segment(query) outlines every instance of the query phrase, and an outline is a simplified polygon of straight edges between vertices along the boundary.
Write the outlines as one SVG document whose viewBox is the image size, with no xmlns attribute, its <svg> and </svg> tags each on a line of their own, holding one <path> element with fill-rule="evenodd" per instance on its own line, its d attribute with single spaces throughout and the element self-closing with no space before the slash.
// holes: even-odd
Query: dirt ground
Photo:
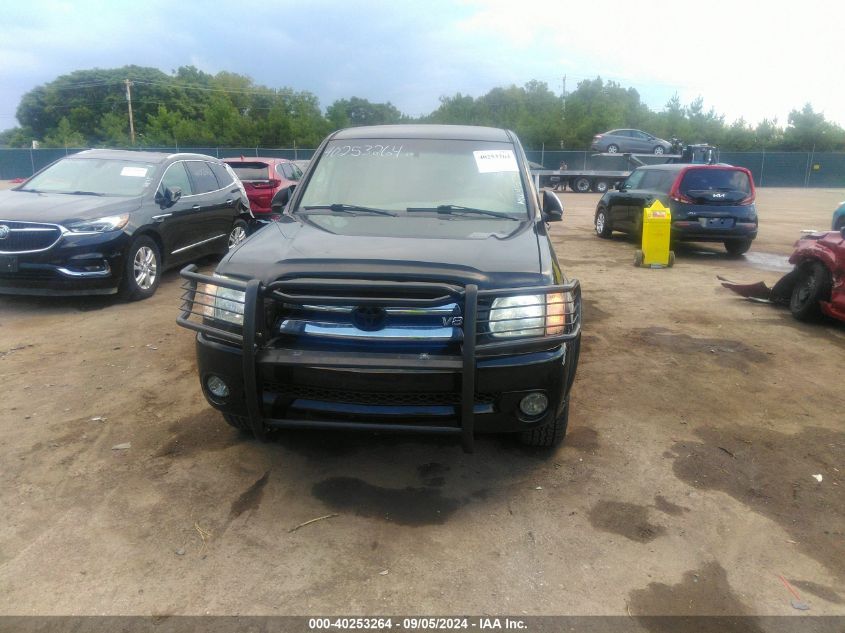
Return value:
<svg viewBox="0 0 845 633">
<path fill-rule="evenodd" d="M 154 299 L 128 305 L 106 297 L 71 300 L 0 297 L 0 613 L 7 614 L 632 614 L 845 614 L 845 422 L 842 411 L 845 328 L 842 324 L 801 325 L 784 310 L 747 302 L 720 288 L 715 275 L 774 283 L 801 228 L 826 228 L 845 190 L 760 190 L 761 235 L 747 258 L 728 260 L 720 247 L 683 248 L 672 270 L 637 269 L 631 265 L 635 246 L 621 237 L 600 241 L 590 228 L 597 195 L 565 193 L 566 218 L 553 229 L 557 254 L 567 274 L 582 280 L 585 303 L 583 343 L 566 444 L 550 454 L 525 451 L 509 438 L 483 437 L 471 456 L 450 441 L 416 437 L 290 432 L 265 445 L 239 436 L 202 399 L 195 371 L 192 333 L 175 326 L 180 278 L 170 271 Z M 781 577 L 789 581 L 811 610 L 798 612 Z M 302 522 L 331 516 L 293 531 Z"/>
</svg>

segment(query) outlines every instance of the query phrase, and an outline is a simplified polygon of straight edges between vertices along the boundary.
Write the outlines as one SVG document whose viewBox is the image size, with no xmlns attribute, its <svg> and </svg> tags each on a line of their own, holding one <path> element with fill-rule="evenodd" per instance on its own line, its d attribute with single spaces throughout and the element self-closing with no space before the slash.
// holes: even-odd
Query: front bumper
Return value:
<svg viewBox="0 0 845 633">
<path fill-rule="evenodd" d="M 18 254 L 14 253 L 0 254 L 0 294 L 39 295 L 59 296 L 68 295 L 111 294 L 116 292 L 123 274 L 124 254 L 130 238 L 120 230 L 107 233 L 94 235 L 75 235 L 68 232 L 52 247 L 44 251 Z"/>
<path fill-rule="evenodd" d="M 465 450 L 471 451 L 475 432 L 518 432 L 545 423 L 562 412 L 574 377 L 579 356 L 581 303 L 579 282 L 542 288 L 542 292 L 571 292 L 574 305 L 563 333 L 532 339 L 484 342 L 476 334 L 478 296 L 541 292 L 537 289 L 478 290 L 473 284 L 460 290 L 464 319 L 462 344 L 458 353 L 448 354 L 388 351 L 374 344 L 369 351 L 347 351 L 337 348 L 310 349 L 290 344 L 260 344 L 269 340 L 254 307 L 274 289 L 263 288 L 258 281 L 246 283 L 203 277 L 189 266 L 181 274 L 189 280 L 179 324 L 198 331 L 196 345 L 200 384 L 209 404 L 224 412 L 249 418 L 254 433 L 261 438 L 268 428 L 306 428 L 405 431 L 459 436 Z M 190 320 L 199 282 L 243 287 L 245 292 L 243 336 Z M 520 412 L 519 401 L 529 392 L 544 392 L 549 404 L 543 414 L 531 418 Z M 208 392 L 207 381 L 213 374 L 229 386 L 229 394 L 224 400 Z M 331 297 L 311 297 L 307 301 L 332 301 Z M 285 301 L 298 300 L 294 295 L 284 294 Z"/>
</svg>

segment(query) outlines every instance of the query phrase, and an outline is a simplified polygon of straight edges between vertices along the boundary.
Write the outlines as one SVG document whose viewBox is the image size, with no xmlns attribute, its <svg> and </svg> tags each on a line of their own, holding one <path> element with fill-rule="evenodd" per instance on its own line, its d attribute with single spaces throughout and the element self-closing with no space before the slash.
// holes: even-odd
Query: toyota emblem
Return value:
<svg viewBox="0 0 845 633">
<path fill-rule="evenodd" d="M 0 239 L 7 239 L 11 232 L 11 230 L 8 226 L 4 225 L 0 225 Z"/>
<path fill-rule="evenodd" d="M 365 331 L 375 331 L 381 329 L 384 325 L 386 318 L 386 312 L 383 308 L 376 306 L 363 305 L 357 307 L 353 310 L 351 315 L 353 324 L 359 329 Z"/>
</svg>

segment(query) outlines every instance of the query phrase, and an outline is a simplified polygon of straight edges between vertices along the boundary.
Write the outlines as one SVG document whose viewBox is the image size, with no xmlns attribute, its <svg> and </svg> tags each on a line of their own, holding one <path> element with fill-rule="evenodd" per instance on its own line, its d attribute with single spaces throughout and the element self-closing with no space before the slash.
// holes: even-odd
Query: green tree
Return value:
<svg viewBox="0 0 845 633">
<path fill-rule="evenodd" d="M 54 147 L 77 148 L 86 146 L 86 139 L 81 133 L 73 129 L 67 117 L 62 117 L 53 132 L 45 137 L 44 142 L 44 147 Z"/>
</svg>

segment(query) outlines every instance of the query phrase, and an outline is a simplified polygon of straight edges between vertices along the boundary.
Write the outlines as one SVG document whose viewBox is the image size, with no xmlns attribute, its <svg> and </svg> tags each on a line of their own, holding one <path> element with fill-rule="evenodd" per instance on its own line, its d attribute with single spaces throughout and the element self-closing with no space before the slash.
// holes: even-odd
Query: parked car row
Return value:
<svg viewBox="0 0 845 633">
<path fill-rule="evenodd" d="M 13 188 L 0 192 L 0 293 L 50 295 L 105 294 L 119 293 L 131 301 L 151 296 L 157 288 L 163 271 L 211 254 L 221 255 L 242 241 L 256 225 L 256 218 L 269 217 L 271 196 L 301 178 L 301 170 L 290 161 L 279 159 L 220 160 L 206 155 L 183 153 L 172 154 L 114 150 L 89 150 L 60 159 Z"/>
</svg>

